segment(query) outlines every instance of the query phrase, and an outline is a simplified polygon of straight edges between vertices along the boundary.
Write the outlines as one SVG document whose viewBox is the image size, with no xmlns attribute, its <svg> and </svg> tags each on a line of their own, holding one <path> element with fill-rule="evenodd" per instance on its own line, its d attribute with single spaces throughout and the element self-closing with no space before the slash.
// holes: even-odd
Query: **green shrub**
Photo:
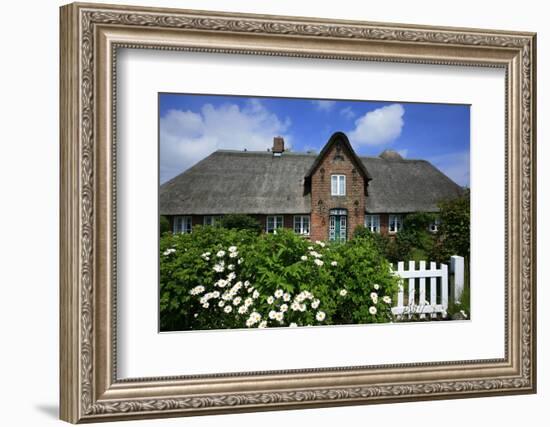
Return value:
<svg viewBox="0 0 550 427">
<path fill-rule="evenodd" d="M 166 217 L 166 216 L 161 215 L 160 217 L 159 224 L 159 231 L 160 235 L 162 235 L 167 232 L 171 231 L 170 229 L 170 225 L 169 221 Z"/>
<path fill-rule="evenodd" d="M 362 237 L 357 236 L 346 244 L 337 245 L 334 250 L 339 261 L 339 267 L 334 273 L 335 288 L 337 292 L 336 299 L 337 304 L 333 322 L 337 324 L 376 323 L 389 322 L 393 318 L 391 310 L 397 291 L 398 282 L 396 277 L 391 273 L 389 262 L 379 251 L 376 244 L 376 239 L 372 236 Z M 345 297 L 340 294 L 341 290 L 345 290 Z"/>
<path fill-rule="evenodd" d="M 259 234 L 262 230 L 260 223 L 254 218 L 248 215 L 240 214 L 229 214 L 222 217 L 217 225 L 224 228 L 228 229 L 245 230 L 250 230 L 255 232 Z"/>
<path fill-rule="evenodd" d="M 329 324 L 386 322 L 391 320 L 391 300 L 396 288 L 396 280 L 390 271 L 388 264 L 371 240 L 359 237 L 345 244 L 312 243 L 288 230 L 282 229 L 273 234 L 258 235 L 250 230 L 229 230 L 217 227 L 196 227 L 191 234 L 166 235 L 161 238 L 160 256 L 161 274 L 160 298 L 161 304 L 161 330 L 217 329 L 224 328 L 298 326 Z"/>
<path fill-rule="evenodd" d="M 441 223 L 437 234 L 438 238 L 438 250 L 443 258 L 447 258 L 453 255 L 459 255 L 469 259 L 470 255 L 470 194 L 469 190 L 465 190 L 463 195 L 454 199 L 444 201 L 439 204 Z"/>
</svg>

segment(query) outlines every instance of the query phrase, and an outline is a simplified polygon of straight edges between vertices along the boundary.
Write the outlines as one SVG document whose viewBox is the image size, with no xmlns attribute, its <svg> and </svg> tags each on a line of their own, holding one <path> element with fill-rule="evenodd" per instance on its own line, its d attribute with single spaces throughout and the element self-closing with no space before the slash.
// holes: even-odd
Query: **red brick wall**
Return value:
<svg viewBox="0 0 550 427">
<path fill-rule="evenodd" d="M 349 239 L 357 225 L 364 225 L 365 206 L 364 179 L 361 173 L 352 160 L 351 154 L 344 145 L 337 142 L 330 149 L 324 157 L 311 178 L 311 198 L 312 202 L 311 223 L 311 240 L 328 240 L 329 215 L 330 209 L 347 209 L 348 213 L 347 224 Z M 331 178 L 332 174 L 341 174 L 346 176 L 346 196 L 331 196 Z"/>
<path fill-rule="evenodd" d="M 389 215 L 387 214 L 380 214 L 380 230 L 381 234 L 387 234 L 388 230 Z"/>
</svg>

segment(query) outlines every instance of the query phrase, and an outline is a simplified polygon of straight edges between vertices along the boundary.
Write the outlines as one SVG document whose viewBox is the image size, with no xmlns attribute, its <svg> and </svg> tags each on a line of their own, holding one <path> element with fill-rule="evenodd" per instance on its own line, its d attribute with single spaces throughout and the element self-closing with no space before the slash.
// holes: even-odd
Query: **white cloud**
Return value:
<svg viewBox="0 0 550 427">
<path fill-rule="evenodd" d="M 217 106 L 205 103 L 199 112 L 176 110 L 169 110 L 165 116 L 160 119 L 160 182 L 164 182 L 180 173 L 218 149 L 257 150 L 263 151 L 272 147 L 273 137 L 280 135 L 285 138 L 285 146 L 289 148 L 291 140 L 290 135 L 285 134 L 291 124 L 289 119 L 281 120 L 274 114 L 269 111 L 257 100 L 250 100 L 243 109 L 235 104 L 225 104 Z"/>
<path fill-rule="evenodd" d="M 336 101 L 324 100 L 314 100 L 316 101 L 311 101 L 316 107 L 319 110 L 327 112 L 331 110 L 336 105 Z"/>
<path fill-rule="evenodd" d="M 349 107 L 343 108 L 344 109 L 340 110 L 340 114 L 345 118 L 347 119 L 351 119 L 355 117 L 356 115 L 356 114 L 351 107 L 347 106 Z"/>
<path fill-rule="evenodd" d="M 360 145 L 380 145 L 390 143 L 397 139 L 400 135 L 404 123 L 403 116 L 405 111 L 402 105 L 398 104 L 393 104 L 369 112 L 355 121 L 355 129 L 348 133 L 351 141 Z"/>
<path fill-rule="evenodd" d="M 425 158 L 460 186 L 470 186 L 470 155 L 469 151 L 462 151 L 436 156 Z"/>
</svg>

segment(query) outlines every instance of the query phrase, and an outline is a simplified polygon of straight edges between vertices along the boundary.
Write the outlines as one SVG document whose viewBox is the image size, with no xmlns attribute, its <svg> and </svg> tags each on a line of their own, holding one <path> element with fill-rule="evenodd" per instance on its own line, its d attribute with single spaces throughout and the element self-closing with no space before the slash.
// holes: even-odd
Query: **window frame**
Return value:
<svg viewBox="0 0 550 427">
<path fill-rule="evenodd" d="M 365 214 L 365 220 L 364 224 L 365 228 L 366 228 L 373 233 L 380 233 L 381 229 L 380 228 L 380 215 L 378 214 Z M 375 227 L 373 227 L 373 219 L 376 219 L 375 223 Z M 371 221 L 368 220 L 370 219 Z M 375 228 L 374 230 L 372 229 Z"/>
<path fill-rule="evenodd" d="M 293 218 L 293 229 L 296 234 L 304 236 L 309 236 L 311 231 L 311 220 L 310 215 L 294 215 Z M 304 219 L 307 219 L 307 233 L 304 232 Z M 298 222 L 299 227 L 299 231 L 295 230 L 297 229 L 297 219 L 299 219 L 299 224 Z"/>
<path fill-rule="evenodd" d="M 331 177 L 331 196 L 346 196 L 346 175 L 344 174 L 332 174 Z M 336 188 L 336 193 L 335 191 Z"/>
<path fill-rule="evenodd" d="M 213 226 L 218 222 L 221 220 L 221 215 L 205 215 L 203 218 L 203 225 L 206 226 Z M 212 223 L 207 223 L 207 218 L 211 218 L 212 219 Z"/>
<path fill-rule="evenodd" d="M 191 233 L 193 228 L 192 216 L 188 215 L 178 215 L 173 217 L 172 230 L 174 234 L 181 233 Z M 178 227 L 180 219 L 181 221 L 181 227 Z"/>
<path fill-rule="evenodd" d="M 284 215 L 267 215 L 266 217 L 265 230 L 266 233 L 272 233 L 276 230 L 284 227 Z M 269 224 L 270 218 L 273 218 L 273 227 L 270 231 Z M 276 220 L 280 218 L 280 225 L 278 225 L 278 220 Z"/>
<path fill-rule="evenodd" d="M 441 223 L 441 222 L 440 218 L 435 218 L 428 226 L 428 231 L 432 233 L 436 233 L 439 231 L 439 227 Z"/>
<path fill-rule="evenodd" d="M 401 214 L 389 214 L 388 219 L 388 233 L 391 234 L 395 234 L 402 230 L 403 228 L 403 215 Z M 392 218 L 396 219 L 397 221 L 396 226 L 396 230 L 392 230 Z"/>
</svg>

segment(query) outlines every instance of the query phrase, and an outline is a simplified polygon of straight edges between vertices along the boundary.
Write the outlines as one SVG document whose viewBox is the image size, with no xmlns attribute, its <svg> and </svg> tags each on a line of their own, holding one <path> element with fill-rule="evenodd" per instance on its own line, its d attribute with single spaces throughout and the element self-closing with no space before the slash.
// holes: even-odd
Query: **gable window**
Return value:
<svg viewBox="0 0 550 427">
<path fill-rule="evenodd" d="M 294 232 L 301 235 L 306 235 L 307 237 L 310 233 L 310 218 L 308 215 L 302 216 L 298 215 L 294 216 Z"/>
<path fill-rule="evenodd" d="M 176 233 L 190 233 L 192 230 L 192 217 L 190 216 L 176 216 L 174 217 L 173 226 L 173 232 Z"/>
<path fill-rule="evenodd" d="M 370 231 L 374 233 L 379 233 L 380 231 L 380 216 L 378 215 L 365 215 L 365 227 Z"/>
<path fill-rule="evenodd" d="M 345 196 L 346 192 L 346 176 L 344 175 L 332 175 L 331 178 L 331 195 L 334 196 Z"/>
<path fill-rule="evenodd" d="M 203 225 L 208 226 L 213 226 L 217 224 L 220 220 L 221 218 L 222 217 L 218 215 L 216 216 L 211 215 L 207 216 L 204 216 L 203 223 Z"/>
<path fill-rule="evenodd" d="M 437 217 L 434 221 L 429 224 L 428 229 L 430 232 L 435 233 L 438 231 L 440 223 L 440 219 L 438 218 Z"/>
<path fill-rule="evenodd" d="M 278 228 L 282 228 L 283 226 L 283 216 L 281 215 L 279 216 L 267 216 L 266 221 L 266 232 L 268 233 L 272 233 Z"/>
<path fill-rule="evenodd" d="M 390 214 L 389 217 L 388 228 L 388 232 L 391 233 L 396 233 L 402 229 L 402 215 L 398 215 Z"/>
</svg>

